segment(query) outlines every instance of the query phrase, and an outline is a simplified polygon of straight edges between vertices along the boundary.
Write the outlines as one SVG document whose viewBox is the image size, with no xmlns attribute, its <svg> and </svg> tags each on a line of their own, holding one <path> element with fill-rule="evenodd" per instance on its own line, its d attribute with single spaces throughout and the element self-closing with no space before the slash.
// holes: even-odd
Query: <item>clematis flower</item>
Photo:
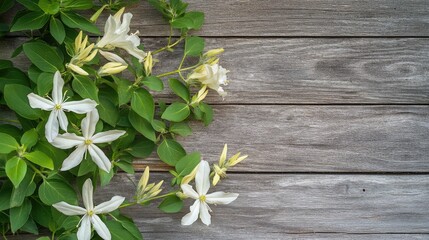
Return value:
<svg viewBox="0 0 429 240">
<path fill-rule="evenodd" d="M 65 115 L 64 111 L 71 111 L 80 114 L 88 113 L 95 109 L 97 104 L 94 100 L 88 99 L 77 101 L 73 101 L 67 102 L 65 96 L 62 92 L 64 84 L 64 82 L 59 71 L 54 74 L 53 83 L 52 97 L 47 99 L 33 93 L 27 95 L 31 108 L 39 108 L 47 111 L 51 111 L 50 115 L 47 122 L 45 126 L 45 135 L 48 141 L 52 142 L 54 138 L 58 135 L 59 131 L 60 126 L 62 130 L 67 131 L 68 124 L 68 120 L 66 115 Z"/>
<path fill-rule="evenodd" d="M 129 35 L 127 34 L 130 30 L 130 22 L 133 15 L 130 13 L 125 13 L 123 17 L 123 21 L 121 23 L 121 17 L 124 11 L 124 7 L 117 12 L 114 16 L 110 15 L 105 25 L 104 31 L 104 35 L 96 45 L 99 48 L 112 49 L 116 48 L 121 48 L 125 50 L 134 57 L 138 58 L 141 63 L 144 59 L 147 53 L 137 48 L 140 44 L 140 39 L 137 35 L 138 31 Z"/>
<path fill-rule="evenodd" d="M 80 164 L 88 151 L 90 155 L 99 168 L 107 172 L 110 172 L 111 166 L 111 162 L 100 148 L 94 144 L 112 142 L 127 132 L 120 130 L 111 130 L 94 134 L 99 117 L 98 111 L 96 109 L 87 114 L 87 116 L 82 120 L 81 124 L 82 136 L 78 136 L 73 133 L 67 133 L 57 136 L 52 143 L 53 146 L 62 149 L 68 149 L 73 147 L 77 147 L 63 162 L 61 171 L 66 171 Z"/>
<path fill-rule="evenodd" d="M 210 169 L 209 165 L 207 161 L 201 161 L 198 167 L 195 178 L 196 191 L 188 184 L 182 184 L 181 188 L 184 194 L 188 197 L 195 199 L 194 204 L 190 208 L 190 212 L 183 217 L 181 221 L 182 225 L 190 225 L 196 221 L 199 216 L 203 223 L 207 226 L 211 224 L 211 217 L 209 213 L 211 210 L 208 204 L 228 204 L 235 200 L 239 195 L 234 193 L 216 192 L 208 194 L 207 193 L 210 187 L 210 181 L 209 177 L 210 173 Z"/>
<path fill-rule="evenodd" d="M 224 90 L 221 86 L 222 85 L 227 85 L 228 83 L 227 77 L 226 75 L 229 71 L 225 69 L 218 64 L 204 64 L 195 69 L 188 78 L 189 79 L 197 80 L 198 81 L 210 88 L 216 91 L 217 91 L 220 96 L 224 97 L 226 96 L 226 92 Z"/>
<path fill-rule="evenodd" d="M 78 206 L 71 205 L 63 201 L 52 205 L 55 208 L 59 211 L 68 216 L 83 215 L 79 223 L 80 225 L 78 229 L 77 236 L 78 240 L 90 240 L 91 236 L 91 224 L 97 233 L 102 239 L 107 240 L 111 240 L 111 234 L 109 230 L 103 221 L 96 214 L 103 214 L 111 212 L 115 210 L 124 202 L 125 198 L 120 196 L 116 196 L 112 197 L 110 201 L 104 202 L 94 207 L 93 204 L 93 187 L 91 179 L 87 179 L 84 184 L 82 190 L 82 195 L 83 203 L 85 208 Z"/>
</svg>

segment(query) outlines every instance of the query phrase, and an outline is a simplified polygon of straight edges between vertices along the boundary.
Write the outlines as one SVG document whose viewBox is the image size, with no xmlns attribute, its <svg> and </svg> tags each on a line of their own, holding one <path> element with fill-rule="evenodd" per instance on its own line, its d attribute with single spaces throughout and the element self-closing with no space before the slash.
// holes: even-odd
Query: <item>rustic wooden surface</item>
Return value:
<svg viewBox="0 0 429 240">
<path fill-rule="evenodd" d="M 180 218 L 188 211 L 171 215 L 162 214 L 153 206 L 126 210 L 137 222 L 146 239 L 395 239 L 429 239 L 429 10 L 427 0 L 367 0 L 315 0 L 311 1 L 293 0 L 220 0 L 206 1 L 190 0 L 190 8 L 206 11 L 206 25 L 198 34 L 208 37 L 207 48 L 226 47 L 221 63 L 230 70 L 229 95 L 224 102 L 214 93 L 207 98 L 215 107 L 215 122 L 208 129 L 193 123 L 194 135 L 181 140 L 187 150 L 201 150 L 206 161 L 216 161 L 224 143 L 228 143 L 231 151 L 241 151 L 250 155 L 248 160 L 236 168 L 217 188 L 241 194 L 238 200 L 230 205 L 213 207 L 213 225 L 209 227 L 196 223 L 190 227 L 180 227 Z M 145 3 L 130 9 L 134 14 L 133 30 L 140 30 L 145 48 L 150 49 L 163 44 L 168 30 L 157 14 Z M 98 199 L 105 199 L 114 194 L 132 196 L 133 186 L 124 173 L 115 178 L 112 188 L 100 190 Z M 155 178 L 167 177 L 166 167 L 151 157 L 135 165 L 139 168 L 149 165 L 161 172 L 154 174 Z M 12 36 L 0 42 L 0 47 L 12 46 L 0 53 L 0 59 L 9 56 L 12 48 L 23 42 L 25 38 Z M 158 66 L 159 71 L 175 68 L 166 60 Z M 21 56 L 14 61 L 23 68 L 27 62 Z M 173 96 L 167 92 L 157 96 L 168 101 Z"/>
</svg>

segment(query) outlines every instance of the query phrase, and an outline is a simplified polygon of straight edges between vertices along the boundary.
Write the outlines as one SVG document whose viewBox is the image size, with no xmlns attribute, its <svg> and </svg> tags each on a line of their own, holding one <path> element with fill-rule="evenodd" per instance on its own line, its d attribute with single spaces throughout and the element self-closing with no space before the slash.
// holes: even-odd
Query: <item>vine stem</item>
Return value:
<svg viewBox="0 0 429 240">
<path fill-rule="evenodd" d="M 175 192 L 170 192 L 170 193 L 154 197 L 151 198 L 138 203 L 139 202 L 133 202 L 124 204 L 118 207 L 121 208 L 132 206 L 138 204 L 142 204 L 158 199 L 174 195 L 177 193 Z"/>
<path fill-rule="evenodd" d="M 152 52 L 152 55 L 154 55 L 161 52 L 171 48 L 175 46 L 180 43 L 184 38 L 185 40 L 185 37 L 180 37 L 177 41 L 171 44 L 169 44 L 166 46 L 156 50 Z M 171 36 L 170 37 L 171 39 Z"/>
<path fill-rule="evenodd" d="M 199 66 L 201 64 L 199 64 L 189 67 L 179 69 L 172 71 L 157 75 L 157 77 L 162 77 L 172 75 L 178 73 L 182 71 L 185 71 L 193 69 Z"/>
<path fill-rule="evenodd" d="M 15 123 L 19 123 L 19 121 L 18 120 L 8 119 L 0 118 L 0 122 L 6 122 Z"/>
</svg>

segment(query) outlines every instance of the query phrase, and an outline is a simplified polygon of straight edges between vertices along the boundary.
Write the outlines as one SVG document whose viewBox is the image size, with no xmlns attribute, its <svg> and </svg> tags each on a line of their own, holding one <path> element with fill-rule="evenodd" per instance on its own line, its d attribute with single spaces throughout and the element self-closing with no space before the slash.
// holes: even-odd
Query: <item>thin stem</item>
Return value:
<svg viewBox="0 0 429 240">
<path fill-rule="evenodd" d="M 157 77 L 162 77 L 172 75 L 180 72 L 181 71 L 185 71 L 193 69 L 199 66 L 200 66 L 200 64 L 196 64 L 196 65 L 190 67 L 182 68 L 179 70 L 179 69 L 165 73 L 157 75 Z"/>
<path fill-rule="evenodd" d="M 21 123 L 17 120 L 9 119 L 0 118 L 0 122 L 4 122 L 17 123 Z"/>
<path fill-rule="evenodd" d="M 154 55 L 161 52 L 166 50 L 169 49 L 170 49 L 178 44 L 184 39 L 186 38 L 184 37 L 179 38 L 176 42 L 175 42 L 171 44 L 169 44 L 166 46 L 152 52 L 152 55 Z"/>
<path fill-rule="evenodd" d="M 132 203 L 127 203 L 120 206 L 118 207 L 121 208 L 132 206 L 137 204 L 137 202 L 130 202 Z"/>
<path fill-rule="evenodd" d="M 177 191 L 175 192 L 171 192 L 167 194 L 161 195 L 154 197 L 148 199 L 141 202 L 139 202 L 139 204 L 143 204 L 154 200 L 166 197 L 173 195 L 176 195 Z"/>
<path fill-rule="evenodd" d="M 26 160 L 27 165 L 31 167 L 29 168 L 32 168 L 34 172 L 41 176 L 43 179 L 46 179 L 46 176 L 38 169 L 31 163 L 27 161 Z"/>
</svg>

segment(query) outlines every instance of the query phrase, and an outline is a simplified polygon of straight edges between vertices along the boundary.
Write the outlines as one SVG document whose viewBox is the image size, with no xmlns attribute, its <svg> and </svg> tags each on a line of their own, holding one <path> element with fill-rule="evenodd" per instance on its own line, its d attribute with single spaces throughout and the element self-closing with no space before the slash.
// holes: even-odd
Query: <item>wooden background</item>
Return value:
<svg viewBox="0 0 429 240">
<path fill-rule="evenodd" d="M 242 0 L 188 0 L 192 9 L 206 12 L 206 24 L 198 34 L 207 38 L 207 49 L 221 47 L 227 49 L 220 63 L 231 71 L 227 97 L 224 102 L 214 93 L 208 98 L 215 108 L 215 121 L 208 129 L 193 123 L 194 135 L 182 140 L 186 149 L 202 151 L 204 159 L 213 162 L 217 160 L 224 143 L 229 143 L 230 153 L 241 151 L 251 157 L 235 169 L 216 189 L 239 193 L 240 197 L 230 205 L 213 207 L 212 224 L 209 228 L 198 222 L 188 227 L 180 226 L 180 220 L 188 208 L 181 213 L 166 215 L 157 210 L 155 206 L 126 210 L 137 222 L 146 239 L 429 239 L 429 2 L 424 0 Z M 132 30 L 140 30 L 142 40 L 148 50 L 165 45 L 168 28 L 158 14 L 144 0 L 140 5 L 129 9 L 134 15 Z M 98 193 L 98 198 L 104 200 L 115 194 L 132 197 L 134 187 L 124 174 L 120 174 L 109 188 Z M 135 165 L 140 168 L 148 164 L 159 172 L 152 174 L 158 178 L 167 178 L 166 167 L 153 157 Z M 15 35 L 0 42 L 1 49 L 12 46 L 0 54 L 2 58 L 8 58 L 11 50 L 26 39 Z M 176 61 L 167 60 L 158 65 L 158 71 L 173 69 Z M 174 96 L 167 92 L 157 96 L 168 101 Z M 26 66 L 22 57 L 15 61 L 18 65 Z M 169 54 L 161 54 L 160 59 L 170 58 Z"/>
</svg>

